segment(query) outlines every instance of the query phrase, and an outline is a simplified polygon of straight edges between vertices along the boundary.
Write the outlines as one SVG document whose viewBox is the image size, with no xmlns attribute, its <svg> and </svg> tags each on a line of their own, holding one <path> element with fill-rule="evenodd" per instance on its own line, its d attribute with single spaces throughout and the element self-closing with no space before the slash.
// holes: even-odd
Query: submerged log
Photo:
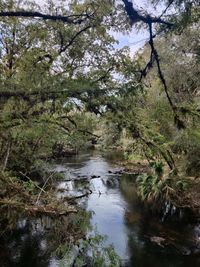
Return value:
<svg viewBox="0 0 200 267">
<path fill-rule="evenodd" d="M 89 191 L 81 195 L 70 197 L 65 197 L 64 200 L 67 200 L 69 202 L 73 202 L 78 199 L 80 199 L 88 196 L 93 193 L 92 190 L 89 190 Z"/>
</svg>

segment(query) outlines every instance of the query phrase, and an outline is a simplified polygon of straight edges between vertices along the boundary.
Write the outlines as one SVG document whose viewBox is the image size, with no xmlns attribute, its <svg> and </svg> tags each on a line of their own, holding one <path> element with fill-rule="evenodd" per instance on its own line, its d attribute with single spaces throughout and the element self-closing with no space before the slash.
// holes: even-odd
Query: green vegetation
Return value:
<svg viewBox="0 0 200 267">
<path fill-rule="evenodd" d="M 153 6 L 160 4 L 165 6 L 160 16 L 137 11 L 128 0 L 116 1 L 96 0 L 74 1 L 76 0 L 56 2 L 48 1 L 43 7 L 32 1 L 1 0 L 0 5 L 0 189 L 0 209 L 5 212 L 14 207 L 23 216 L 42 214 L 56 216 L 82 212 L 70 197 L 58 200 L 55 193 L 54 184 L 59 175 L 51 172 L 48 163 L 51 159 L 70 156 L 84 149 L 94 148 L 95 145 L 104 149 L 118 149 L 124 152 L 126 160 L 139 163 L 146 160 L 152 169 L 149 173 L 140 175 L 137 180 L 139 194 L 143 200 L 159 202 L 168 199 L 181 207 L 186 205 L 181 199 L 181 191 L 187 197 L 187 207 L 193 207 L 196 200 L 191 192 L 200 184 L 199 172 L 200 168 L 200 82 L 199 9 L 197 1 L 184 0 L 180 1 L 167 1 L 155 0 L 148 2 Z M 128 47 L 118 48 L 118 41 L 112 36 L 116 34 L 132 34 L 132 28 L 139 30 L 146 29 L 150 38 L 143 47 L 132 57 Z M 93 257 L 93 266 L 105 266 L 108 256 L 112 259 L 108 266 L 118 266 L 110 248 L 102 256 L 97 248 Z M 78 261 L 75 266 L 82 266 Z M 200 196 L 198 191 L 196 197 Z"/>
<path fill-rule="evenodd" d="M 161 205 L 164 201 L 169 200 L 170 201 L 174 194 L 179 190 L 183 192 L 189 188 L 190 184 L 189 180 L 175 176 L 175 178 L 173 174 L 169 174 L 169 175 L 165 177 L 163 171 L 163 167 L 162 163 L 154 163 L 152 167 L 154 169 L 153 170 L 152 174 L 143 174 L 138 176 L 136 181 L 138 186 L 138 192 L 142 199 L 144 202 L 144 200 L 153 203 L 151 202 L 157 201 L 157 204 L 161 203 Z"/>
</svg>

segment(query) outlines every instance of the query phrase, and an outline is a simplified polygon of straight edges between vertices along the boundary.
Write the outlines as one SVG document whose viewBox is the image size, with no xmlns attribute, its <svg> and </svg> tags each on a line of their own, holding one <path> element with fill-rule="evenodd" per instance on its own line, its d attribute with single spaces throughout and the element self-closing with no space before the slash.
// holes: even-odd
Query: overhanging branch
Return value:
<svg viewBox="0 0 200 267">
<path fill-rule="evenodd" d="M 162 17 L 153 17 L 149 15 L 142 15 L 134 8 L 132 3 L 127 0 L 122 0 L 125 6 L 125 8 L 127 15 L 128 15 L 132 25 L 138 22 L 143 22 L 147 24 L 151 23 L 156 23 L 165 25 L 169 28 L 170 26 L 170 28 L 174 25 L 170 22 L 168 22 L 162 19 L 160 18 Z"/>
<path fill-rule="evenodd" d="M 169 103 L 174 114 L 174 119 L 175 123 L 179 129 L 181 129 L 185 128 L 184 122 L 180 119 L 180 117 L 178 113 L 178 110 L 176 106 L 173 102 L 170 96 L 167 85 L 164 75 L 161 69 L 159 56 L 157 51 L 154 45 L 153 36 L 153 34 L 152 23 L 149 23 L 149 28 L 150 38 L 149 43 L 151 48 L 151 52 L 154 57 L 157 66 L 158 74 L 158 75 L 163 85 L 165 93 L 167 97 Z"/>
<path fill-rule="evenodd" d="M 0 13 L 0 17 L 15 17 L 34 18 L 40 18 L 44 20 L 61 21 L 65 23 L 72 24 L 80 24 L 88 19 L 91 16 L 88 14 L 72 15 L 66 16 L 58 15 L 54 15 L 44 14 L 39 12 L 21 11 L 11 11 L 7 12 L 1 11 Z"/>
</svg>

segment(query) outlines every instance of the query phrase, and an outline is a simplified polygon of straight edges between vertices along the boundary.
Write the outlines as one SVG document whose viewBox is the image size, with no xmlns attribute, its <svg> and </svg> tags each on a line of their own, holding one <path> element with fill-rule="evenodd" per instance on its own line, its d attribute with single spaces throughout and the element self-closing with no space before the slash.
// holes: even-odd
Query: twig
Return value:
<svg viewBox="0 0 200 267">
<path fill-rule="evenodd" d="M 161 15 L 158 17 L 160 18 L 164 15 L 172 4 L 173 4 L 174 0 L 171 0 L 164 10 L 163 11 Z"/>
<path fill-rule="evenodd" d="M 38 186 L 36 182 L 32 181 L 32 179 L 28 177 L 28 176 L 20 171 L 19 173 L 29 180 L 30 182 L 34 184 L 35 188 L 36 187 L 45 193 L 46 191 L 42 188 L 39 186 Z"/>
<path fill-rule="evenodd" d="M 10 155 L 11 143 L 8 143 L 8 146 L 5 159 L 4 164 L 2 170 L 4 172 L 7 166 L 9 155 Z"/>
<path fill-rule="evenodd" d="M 65 211 L 65 209 L 60 210 L 56 208 L 49 206 L 42 206 L 26 205 L 23 203 L 15 201 L 8 199 L 4 199 L 0 200 L 0 206 L 10 206 L 17 209 L 23 210 L 30 213 L 36 213 L 49 215 L 53 216 L 57 216 L 66 215 L 70 213 L 77 213 L 77 209 L 76 209 L 73 207 L 68 207 Z"/>
<path fill-rule="evenodd" d="M 45 192 L 44 189 L 46 185 L 50 178 L 52 178 L 52 176 L 57 172 L 54 172 L 50 175 L 49 176 L 46 180 L 40 191 L 36 200 L 36 204 L 38 204 L 38 202 L 43 191 L 44 192 Z"/>
</svg>

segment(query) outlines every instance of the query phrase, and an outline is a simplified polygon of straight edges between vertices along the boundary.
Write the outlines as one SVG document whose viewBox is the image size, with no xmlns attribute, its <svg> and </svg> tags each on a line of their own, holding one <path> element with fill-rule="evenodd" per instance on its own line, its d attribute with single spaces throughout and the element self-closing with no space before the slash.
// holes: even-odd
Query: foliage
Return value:
<svg viewBox="0 0 200 267">
<path fill-rule="evenodd" d="M 175 194 L 176 190 L 179 190 L 184 191 L 188 189 L 190 185 L 190 183 L 188 179 L 182 178 L 177 176 L 172 173 L 166 176 L 164 175 L 163 164 L 160 162 L 155 162 L 152 164 L 153 170 L 154 171 L 150 174 L 146 174 L 146 173 L 138 176 L 136 181 L 137 183 L 138 193 L 143 201 L 145 200 L 151 203 L 155 202 L 153 201 L 156 201 L 156 203 L 163 203 L 168 199 L 169 201 L 173 194 Z"/>
<path fill-rule="evenodd" d="M 108 1 L 85 1 L 73 1 L 66 6 L 49 2 L 43 8 L 33 2 L 30 8 L 39 11 L 42 19 L 33 21 L 31 16 L 25 20 L 15 16 L 1 17 L 1 54 L 0 71 L 2 75 L 0 80 L 1 110 L 1 149 L 0 154 L 1 164 L 3 169 L 27 170 L 34 165 L 38 158 L 50 155 L 54 144 L 60 143 L 76 150 L 87 147 L 97 126 L 100 133 L 104 136 L 100 140 L 104 147 L 113 146 L 123 146 L 122 136 L 124 130 L 133 144 L 131 150 L 152 160 L 165 160 L 171 170 L 176 168 L 173 146 L 179 133 L 174 124 L 181 126 L 199 128 L 198 120 L 199 116 L 197 108 L 199 80 L 198 75 L 199 69 L 198 46 L 198 18 L 196 11 L 196 3 L 187 6 L 186 1 L 170 3 L 166 10 L 159 19 L 135 11 L 136 21 L 153 26 L 152 30 L 157 32 L 166 30 L 166 33 L 151 41 L 151 50 L 145 45 L 143 49 L 134 59 L 130 57 L 128 48 L 116 49 L 116 42 L 111 34 L 110 30 L 126 32 L 131 30 L 122 5 Z M 29 8 L 25 2 L 3 1 L 1 4 L 4 10 L 12 12 L 14 10 L 26 13 Z M 157 60 L 161 76 L 157 76 L 157 71 L 153 64 L 153 60 Z M 61 19 L 51 17 L 59 13 L 66 17 L 66 23 Z M 123 1 L 128 15 L 135 10 L 132 6 L 128 12 L 127 1 Z M 169 12 L 169 16 L 165 18 L 165 13 L 174 8 L 178 13 Z M 49 20 L 44 18 L 43 13 L 51 15 Z M 96 118 L 104 114 L 103 120 Z M 146 64 L 152 51 L 151 60 Z M 178 61 L 174 65 L 174 57 Z M 89 115 L 88 111 L 96 115 Z M 132 21 L 134 27 L 138 26 Z M 163 87 L 163 76 L 165 85 Z"/>
<path fill-rule="evenodd" d="M 17 172 L 18 177 L 21 171 L 31 176 L 31 172 L 38 160 L 45 159 L 52 156 L 52 147 L 59 142 L 77 151 L 90 145 L 96 120 L 95 116 L 90 115 L 87 110 L 94 112 L 92 100 L 99 105 L 94 95 L 101 95 L 100 89 L 102 76 L 109 75 L 114 66 L 118 56 L 112 55 L 110 51 L 115 41 L 107 31 L 113 21 L 109 20 L 110 5 L 105 2 L 104 6 L 100 5 L 96 9 L 90 1 L 81 4 L 73 1 L 66 11 L 64 6 L 57 6 L 50 2 L 45 5 L 45 12 L 50 13 L 61 12 L 65 15 L 86 12 L 95 12 L 93 18 L 85 20 L 80 26 L 75 23 L 68 25 L 60 21 L 25 20 L 13 17 L 1 18 L 0 24 L 1 38 L 0 83 L 1 87 L 0 92 L 1 109 L 0 122 L 0 163 L 3 170 L 9 170 Z M 2 1 L 4 11 L 23 10 L 27 8 L 27 3 L 23 1 Z M 41 8 L 32 1 L 30 7 L 41 12 Z"/>
<path fill-rule="evenodd" d="M 115 146 L 124 150 L 128 158 L 133 154 L 154 163 L 152 173 L 139 176 L 137 180 L 139 192 L 143 200 L 163 199 L 177 189 L 186 190 L 188 181 L 179 177 L 175 179 L 172 174 L 191 175 L 198 175 L 200 158 L 199 153 L 200 140 L 199 89 L 200 82 L 199 75 L 199 14 L 197 1 L 184 0 L 170 1 L 154 0 L 149 2 L 154 5 L 160 3 L 164 5 L 163 11 L 159 16 L 136 10 L 129 0 L 117 1 L 95 0 L 75 1 L 63 1 L 56 3 L 49 1 L 43 6 L 38 5 L 33 1 L 2 1 L 0 4 L 0 166 L 2 171 L 0 179 L 2 190 L 1 204 L 4 209 L 11 206 L 23 211 L 56 214 L 56 211 L 61 210 L 59 214 L 65 213 L 64 204 L 57 200 L 52 191 L 44 193 L 34 181 L 36 177 L 48 182 L 48 175 L 46 161 L 56 154 L 54 148 L 60 146 L 76 152 L 98 142 L 106 148 Z M 117 33 L 131 33 L 132 26 L 137 30 L 148 29 L 150 38 L 148 43 L 132 58 L 128 47 L 119 48 L 118 43 L 113 36 Z M 92 259 L 92 266 L 114 266 L 118 264 L 111 248 L 104 251 L 96 247 Z M 90 243 L 95 245 L 97 240 L 87 240 L 86 249 L 89 249 Z M 33 209 L 40 199 L 43 206 Z M 68 206 L 70 212 L 75 212 L 74 207 Z M 81 264 L 82 259 L 77 259 L 77 265 Z M 75 224 L 79 224 L 79 219 L 76 218 Z"/>
</svg>

